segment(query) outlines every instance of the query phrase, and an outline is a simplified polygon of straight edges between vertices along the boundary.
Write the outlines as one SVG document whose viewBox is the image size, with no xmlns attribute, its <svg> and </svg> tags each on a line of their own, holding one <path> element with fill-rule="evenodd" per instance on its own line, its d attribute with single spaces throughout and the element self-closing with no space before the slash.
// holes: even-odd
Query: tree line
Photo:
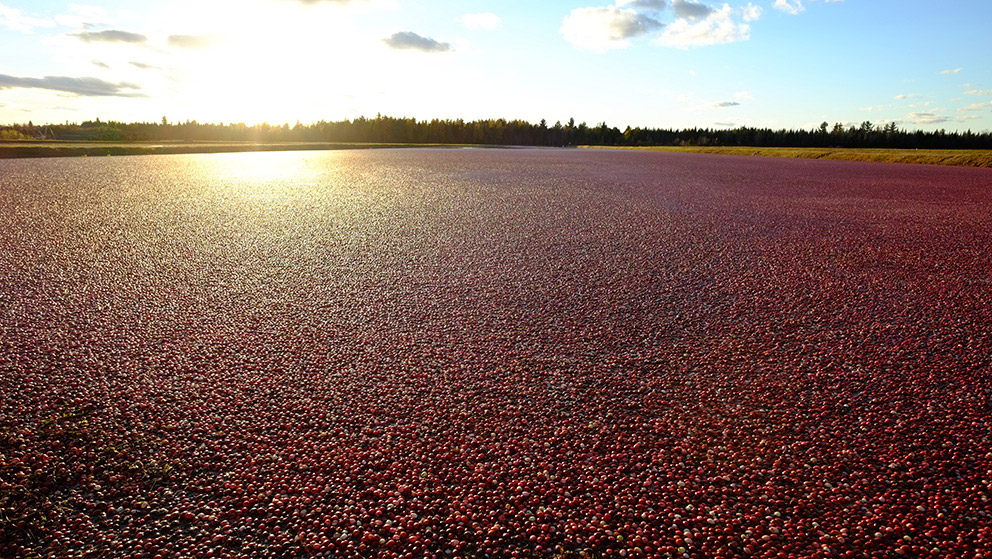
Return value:
<svg viewBox="0 0 992 559">
<path fill-rule="evenodd" d="M 174 123 L 167 121 L 130 123 L 94 120 L 77 123 L 36 125 L 32 123 L 0 126 L 0 140 L 45 139 L 126 142 L 252 142 L 266 143 L 297 142 L 464 144 L 545 146 L 597 145 L 618 146 L 718 146 L 895 148 L 912 149 L 992 149 L 992 132 L 907 131 L 890 122 L 880 127 L 867 120 L 859 126 L 822 123 L 819 127 L 808 130 L 741 127 L 730 129 L 693 128 L 673 129 L 628 127 L 622 131 L 605 123 L 594 126 L 574 122 L 548 124 L 543 118 L 537 125 L 521 120 L 490 119 L 477 121 L 401 118 L 378 115 L 371 118 L 289 125 L 229 123 L 225 124 L 200 123 L 193 121 Z"/>
</svg>

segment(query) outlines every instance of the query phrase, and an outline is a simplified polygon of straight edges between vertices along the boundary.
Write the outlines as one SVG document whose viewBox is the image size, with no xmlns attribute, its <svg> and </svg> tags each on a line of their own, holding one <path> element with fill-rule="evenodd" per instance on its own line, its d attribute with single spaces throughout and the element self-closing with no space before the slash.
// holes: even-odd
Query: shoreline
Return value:
<svg viewBox="0 0 992 559">
<path fill-rule="evenodd" d="M 848 161 L 938 165 L 967 167 L 992 168 L 992 150 L 921 150 L 874 148 L 809 148 L 733 146 L 721 147 L 690 146 L 578 146 L 587 149 L 621 149 L 645 151 L 656 151 L 767 157 L 810 159 L 824 159 Z"/>
<path fill-rule="evenodd" d="M 342 142 L 298 142 L 276 143 L 214 142 L 133 142 L 84 142 L 62 141 L 35 142 L 27 141 L 0 142 L 0 159 L 40 158 L 45 157 L 87 157 L 139 155 L 199 154 L 282 151 L 325 151 L 359 149 L 375 149 L 421 147 L 455 148 L 466 147 L 492 147 L 490 146 L 466 146 L 450 144 L 374 143 Z"/>
<path fill-rule="evenodd" d="M 58 157 L 90 157 L 138 155 L 201 154 L 283 151 L 327 151 L 361 149 L 418 148 L 514 148 L 539 146 L 507 146 L 476 144 L 367 143 L 355 142 L 296 142 L 274 143 L 224 142 L 138 142 L 16 141 L 0 141 L 0 159 L 12 159 Z M 809 159 L 824 159 L 850 161 L 940 165 L 966 167 L 992 168 L 992 150 L 919 150 L 876 148 L 804 148 L 731 146 L 719 147 L 697 146 L 605 146 L 579 145 L 583 149 L 627 150 Z"/>
</svg>

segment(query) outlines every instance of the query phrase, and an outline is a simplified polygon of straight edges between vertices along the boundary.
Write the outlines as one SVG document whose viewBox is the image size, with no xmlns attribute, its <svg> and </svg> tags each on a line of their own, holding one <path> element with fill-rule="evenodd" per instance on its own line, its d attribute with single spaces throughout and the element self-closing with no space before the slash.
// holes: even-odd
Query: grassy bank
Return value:
<svg viewBox="0 0 992 559">
<path fill-rule="evenodd" d="M 273 143 L 219 142 L 85 142 L 63 141 L 0 141 L 0 159 L 43 157 L 64 157 L 169 154 L 223 153 L 232 152 L 318 150 L 368 149 L 408 147 L 499 147 L 495 146 L 464 146 L 448 144 L 307 142 Z M 613 146 L 579 146 L 583 148 L 604 149 L 622 149 L 794 158 L 948 165 L 992 168 L 992 150 L 915 150 L 836 148 L 799 148 L 733 147 L 660 146 L 640 147 Z"/>
<path fill-rule="evenodd" d="M 0 158 L 63 157 L 133 155 L 212 153 L 263 151 L 330 150 L 405 147 L 418 147 L 424 144 L 376 143 L 176 143 L 160 142 L 156 143 L 44 141 L 10 141 L 0 143 Z"/>
<path fill-rule="evenodd" d="M 857 161 L 926 164 L 981 167 L 992 167 L 992 150 L 914 150 L 878 149 L 816 148 L 777 148 L 755 147 L 678 147 L 671 146 L 631 147 L 581 146 L 587 148 L 612 149 L 630 149 L 660 151 L 754 156 Z"/>
</svg>

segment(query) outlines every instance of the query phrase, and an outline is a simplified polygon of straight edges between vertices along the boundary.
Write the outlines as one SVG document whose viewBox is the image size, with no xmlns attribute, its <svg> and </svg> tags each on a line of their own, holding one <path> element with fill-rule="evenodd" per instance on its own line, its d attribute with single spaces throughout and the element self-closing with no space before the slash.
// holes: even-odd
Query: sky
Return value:
<svg viewBox="0 0 992 559">
<path fill-rule="evenodd" d="M 684 0 L 449 0 L 156 0 L 137 2 L 121 0 L 0 0 L 0 123 L 55 123 L 100 120 L 303 123 L 384 115 L 422 119 L 513 119 L 605 123 L 618 127 L 729 127 L 812 128 L 821 124 L 896 123 L 902 129 L 992 131 L 992 0 L 758 0 L 715 2 Z"/>
</svg>

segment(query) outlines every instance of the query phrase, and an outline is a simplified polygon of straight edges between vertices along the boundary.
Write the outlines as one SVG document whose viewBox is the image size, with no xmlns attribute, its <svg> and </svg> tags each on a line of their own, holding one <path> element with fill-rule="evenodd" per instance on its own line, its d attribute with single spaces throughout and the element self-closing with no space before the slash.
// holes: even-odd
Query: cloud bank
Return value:
<svg viewBox="0 0 992 559">
<path fill-rule="evenodd" d="M 446 52 L 452 50 L 450 43 L 439 42 L 431 38 L 421 36 L 412 32 L 398 32 L 383 40 L 388 46 L 394 49 L 407 50 L 417 50 L 422 52 L 433 53 Z"/>
<path fill-rule="evenodd" d="M 652 41 L 658 45 L 683 49 L 698 46 L 713 45 L 746 40 L 750 38 L 750 22 L 758 19 L 762 13 L 762 8 L 751 3 L 737 11 L 726 4 L 719 8 L 694 0 L 616 0 L 614 5 L 603 7 L 590 7 L 573 9 L 564 19 L 560 32 L 565 39 L 579 48 L 598 52 L 629 47 L 631 39 L 658 31 L 663 31 Z M 669 5 L 675 20 L 666 25 L 661 19 Z"/>
<path fill-rule="evenodd" d="M 62 76 L 47 76 L 43 78 L 34 78 L 18 77 L 0 74 L 0 90 L 4 89 L 25 88 L 44 89 L 69 93 L 79 96 L 99 97 L 104 96 L 129 97 L 142 97 L 139 86 L 128 82 L 113 83 L 90 77 L 79 78 Z"/>
</svg>

